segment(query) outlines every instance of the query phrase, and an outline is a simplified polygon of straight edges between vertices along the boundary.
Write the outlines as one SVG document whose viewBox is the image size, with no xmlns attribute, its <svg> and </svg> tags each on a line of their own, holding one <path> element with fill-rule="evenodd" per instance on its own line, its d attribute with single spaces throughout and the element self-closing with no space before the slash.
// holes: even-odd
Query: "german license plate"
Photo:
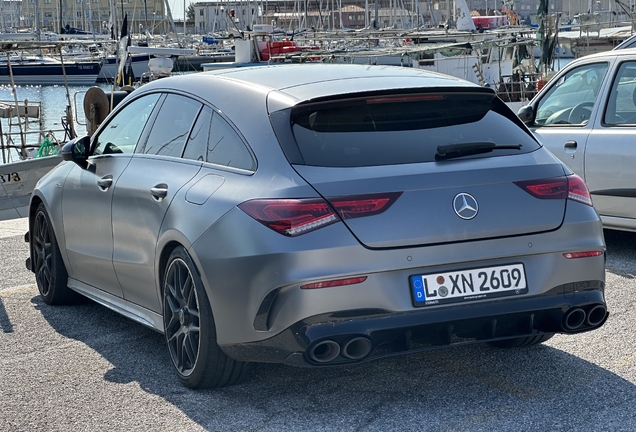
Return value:
<svg viewBox="0 0 636 432">
<path fill-rule="evenodd" d="M 435 273 L 423 275 L 415 275 L 410 277 L 411 293 L 416 307 L 470 301 L 504 296 L 524 294 L 528 291 L 523 263 L 509 265 L 474 269 L 442 273 Z"/>
</svg>

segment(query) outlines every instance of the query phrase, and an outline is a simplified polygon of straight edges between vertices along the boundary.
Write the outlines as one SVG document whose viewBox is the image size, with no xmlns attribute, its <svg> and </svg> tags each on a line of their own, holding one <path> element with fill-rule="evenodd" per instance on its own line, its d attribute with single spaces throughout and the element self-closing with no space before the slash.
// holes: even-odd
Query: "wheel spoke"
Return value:
<svg viewBox="0 0 636 432">
<path fill-rule="evenodd" d="M 196 345 L 193 343 L 191 335 L 189 335 L 184 338 L 183 344 L 184 344 L 183 350 L 184 348 L 184 356 L 187 356 L 187 362 L 188 363 L 184 362 L 184 367 L 186 367 L 191 368 L 195 365 L 198 353 L 198 342 Z"/>
</svg>

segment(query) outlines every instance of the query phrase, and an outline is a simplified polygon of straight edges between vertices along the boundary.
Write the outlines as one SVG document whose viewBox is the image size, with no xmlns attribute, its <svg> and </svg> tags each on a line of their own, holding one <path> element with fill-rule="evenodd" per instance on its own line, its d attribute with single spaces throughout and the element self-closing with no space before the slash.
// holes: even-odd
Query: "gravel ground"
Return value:
<svg viewBox="0 0 636 432">
<path fill-rule="evenodd" d="M 40 301 L 32 274 L 23 267 L 28 250 L 21 236 L 1 238 L 0 317 L 0 431 L 166 430 L 259 431 L 376 431 L 401 430 L 452 431 L 636 431 L 636 281 L 636 234 L 608 231 L 607 294 L 611 316 L 602 329 L 576 336 L 556 336 L 545 344 L 527 349 L 499 350 L 482 344 L 387 359 L 358 366 L 309 370 L 276 365 L 261 365 L 243 385 L 215 391 L 191 391 L 182 387 L 173 374 L 162 336 L 89 301 L 75 306 L 51 307 Z"/>
</svg>

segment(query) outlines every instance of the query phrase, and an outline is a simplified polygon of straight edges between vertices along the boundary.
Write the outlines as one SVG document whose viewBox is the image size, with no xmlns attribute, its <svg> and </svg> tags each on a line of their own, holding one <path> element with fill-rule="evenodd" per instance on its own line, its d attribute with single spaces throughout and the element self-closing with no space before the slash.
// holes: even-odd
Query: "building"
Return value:
<svg viewBox="0 0 636 432">
<path fill-rule="evenodd" d="M 35 27 L 36 19 L 36 1 L 38 1 L 39 17 L 39 27 L 43 30 L 58 32 L 67 26 L 89 31 L 92 25 L 94 33 L 110 33 L 109 25 L 110 19 L 110 0 L 22 0 L 22 27 Z M 124 0 L 118 2 L 115 9 L 117 15 L 116 21 L 120 27 L 124 14 L 127 14 L 130 33 L 136 33 L 145 28 L 152 32 L 163 32 L 167 28 L 166 23 L 165 5 L 163 0 Z M 115 33 L 119 33 L 122 29 L 117 29 Z"/>
<path fill-rule="evenodd" d="M 303 2 L 296 0 L 237 1 L 225 0 L 216 0 L 195 3 L 195 28 L 198 33 L 225 31 L 234 27 L 240 31 L 246 30 L 254 24 L 271 24 L 283 28 L 301 28 L 330 29 L 348 28 L 357 29 L 366 27 L 372 22 L 375 16 L 374 0 L 325 0 L 321 2 Z M 446 21 L 447 0 L 403 0 L 399 2 L 395 0 L 379 0 L 378 11 L 379 27 L 407 28 L 421 26 L 436 26 Z M 517 15 L 520 24 L 535 23 L 540 0 L 466 0 L 470 10 L 475 11 L 482 15 L 493 15 L 508 10 Z M 561 23 L 567 23 L 580 13 L 587 13 L 590 9 L 595 10 L 613 11 L 613 15 L 620 14 L 619 6 L 611 0 L 548 0 L 548 10 L 550 14 L 561 13 Z M 368 3 L 368 17 L 364 12 Z M 400 4 L 399 8 L 390 6 Z"/>
<path fill-rule="evenodd" d="M 2 0 L 0 3 L 0 25 L 3 31 L 9 31 L 18 28 L 20 25 L 20 17 L 22 13 L 22 2 L 18 1 Z"/>
</svg>

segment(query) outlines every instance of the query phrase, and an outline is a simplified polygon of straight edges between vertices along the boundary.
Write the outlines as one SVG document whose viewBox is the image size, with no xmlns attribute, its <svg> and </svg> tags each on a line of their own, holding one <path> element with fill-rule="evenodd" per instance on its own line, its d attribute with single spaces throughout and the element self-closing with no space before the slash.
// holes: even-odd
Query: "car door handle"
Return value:
<svg viewBox="0 0 636 432">
<path fill-rule="evenodd" d="M 112 176 L 109 175 L 102 178 L 97 181 L 98 186 L 102 191 L 106 191 L 107 190 L 112 186 L 113 180 Z"/>
<path fill-rule="evenodd" d="M 168 189 L 167 185 L 158 185 L 150 189 L 151 194 L 153 198 L 159 201 L 163 200 L 167 195 L 168 191 Z"/>
<path fill-rule="evenodd" d="M 576 149 L 578 144 L 577 143 L 577 142 L 573 140 L 570 140 L 565 143 L 564 148 Z"/>
</svg>

